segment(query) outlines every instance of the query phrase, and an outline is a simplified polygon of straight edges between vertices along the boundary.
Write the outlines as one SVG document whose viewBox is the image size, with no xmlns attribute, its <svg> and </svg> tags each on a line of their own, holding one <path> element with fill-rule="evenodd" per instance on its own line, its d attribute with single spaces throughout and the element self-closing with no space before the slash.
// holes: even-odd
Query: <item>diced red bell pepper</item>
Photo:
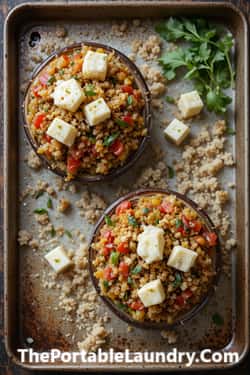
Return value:
<svg viewBox="0 0 250 375">
<path fill-rule="evenodd" d="M 111 231 L 109 230 L 105 232 L 103 236 L 107 241 L 107 243 L 112 243 L 114 241 L 114 237 Z"/>
<path fill-rule="evenodd" d="M 34 120 L 34 124 L 35 128 L 39 129 L 40 128 L 42 123 L 46 117 L 46 114 L 43 113 L 41 114 L 36 115 L 35 119 Z"/>
<path fill-rule="evenodd" d="M 111 152 L 115 155 L 117 156 L 121 155 L 124 149 L 124 147 L 123 143 L 119 140 L 115 140 L 111 146 L 110 147 Z"/>
<path fill-rule="evenodd" d="M 217 243 L 217 236 L 215 232 L 204 232 L 203 237 L 204 235 L 204 237 L 208 243 L 209 247 L 210 245 L 211 247 L 216 245 Z"/>
<path fill-rule="evenodd" d="M 129 94 L 133 94 L 133 90 L 134 91 L 132 86 L 128 85 L 124 85 L 123 87 L 122 85 L 122 91 Z"/>
<path fill-rule="evenodd" d="M 183 296 L 181 295 L 180 295 L 176 297 L 175 301 L 177 305 L 182 306 L 185 304 L 185 300 Z"/>
<path fill-rule="evenodd" d="M 166 213 L 170 214 L 173 213 L 174 208 L 172 203 L 167 201 L 163 201 L 160 206 L 160 212 L 162 213 Z"/>
<path fill-rule="evenodd" d="M 134 120 L 133 120 L 132 116 L 128 115 L 124 115 L 126 116 L 123 116 L 123 121 L 132 126 L 134 124 Z"/>
<path fill-rule="evenodd" d="M 113 273 L 112 267 L 111 266 L 107 266 L 104 270 L 104 278 L 108 281 L 114 280 L 116 277 Z"/>
<path fill-rule="evenodd" d="M 124 201 L 116 207 L 115 213 L 118 215 L 119 215 L 132 207 L 131 202 L 127 200 L 125 201 Z"/>
<path fill-rule="evenodd" d="M 44 136 L 44 140 L 49 143 L 50 143 L 52 139 L 49 135 L 45 133 Z"/>
<path fill-rule="evenodd" d="M 144 306 L 142 302 L 139 300 L 135 301 L 130 304 L 130 307 L 131 309 L 140 311 L 144 310 Z"/>
<path fill-rule="evenodd" d="M 44 72 L 44 73 L 40 75 L 39 79 L 40 83 L 44 86 L 46 86 L 50 77 L 50 75 L 46 72 Z"/>
<path fill-rule="evenodd" d="M 121 262 L 119 266 L 119 270 L 123 277 L 127 278 L 129 274 L 129 265 L 126 263 L 125 262 Z"/>
<path fill-rule="evenodd" d="M 192 297 L 193 293 L 190 289 L 185 289 L 187 290 L 183 291 L 182 295 L 185 300 L 186 300 Z"/>
<path fill-rule="evenodd" d="M 118 252 L 123 254 L 127 254 L 129 251 L 128 243 L 126 242 L 122 242 L 118 245 L 117 250 Z"/>
<path fill-rule="evenodd" d="M 33 91 L 34 96 L 38 98 L 39 96 L 40 98 L 39 90 L 40 92 L 40 87 L 39 86 L 35 86 L 32 91 Z"/>
<path fill-rule="evenodd" d="M 184 226 L 190 229 L 191 229 L 196 232 L 199 233 L 202 228 L 202 223 L 197 220 L 190 220 L 184 215 L 182 215 L 182 220 L 184 224 Z"/>
<path fill-rule="evenodd" d="M 75 157 L 69 156 L 67 160 L 67 169 L 69 173 L 74 174 L 76 173 L 81 164 L 81 161 L 78 159 L 73 158 Z"/>
<path fill-rule="evenodd" d="M 114 247 L 112 243 L 106 243 L 104 247 L 102 253 L 104 256 L 109 256 Z"/>
<path fill-rule="evenodd" d="M 179 306 L 183 306 L 189 298 L 191 298 L 193 294 L 191 290 L 190 289 L 186 289 L 188 290 L 183 291 L 181 295 L 177 296 L 175 301 Z"/>
</svg>

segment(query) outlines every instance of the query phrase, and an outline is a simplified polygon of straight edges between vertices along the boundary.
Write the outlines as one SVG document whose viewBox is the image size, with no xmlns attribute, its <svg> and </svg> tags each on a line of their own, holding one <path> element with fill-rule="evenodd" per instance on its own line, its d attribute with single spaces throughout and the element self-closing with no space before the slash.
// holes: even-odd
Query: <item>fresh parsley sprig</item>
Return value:
<svg viewBox="0 0 250 375">
<path fill-rule="evenodd" d="M 225 113 L 228 105 L 231 101 L 231 97 L 225 94 L 224 90 L 230 87 L 234 87 L 235 74 L 230 59 L 230 54 L 234 43 L 232 35 L 226 34 L 217 26 L 210 24 L 204 19 L 178 18 L 172 17 L 156 26 L 156 30 L 164 39 L 170 42 L 183 41 L 189 42 L 187 46 L 175 48 L 174 50 L 165 52 L 159 60 L 165 75 L 168 80 L 175 79 L 178 68 L 183 67 L 187 70 L 184 79 L 189 79 L 194 81 L 196 89 L 204 99 L 209 111 L 219 114 Z"/>
</svg>

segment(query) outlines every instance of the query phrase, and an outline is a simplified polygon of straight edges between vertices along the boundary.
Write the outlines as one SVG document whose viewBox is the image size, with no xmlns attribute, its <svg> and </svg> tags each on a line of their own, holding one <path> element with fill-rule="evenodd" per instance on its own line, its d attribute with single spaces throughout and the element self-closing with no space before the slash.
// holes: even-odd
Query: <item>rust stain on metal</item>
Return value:
<svg viewBox="0 0 250 375">
<path fill-rule="evenodd" d="M 37 350 L 49 350 L 53 348 L 56 348 L 63 351 L 70 351 L 70 345 L 60 331 L 54 328 L 60 326 L 52 317 L 50 314 L 46 322 L 43 316 L 44 307 L 41 306 L 35 295 L 34 289 L 31 281 L 28 277 L 24 280 L 25 284 L 25 292 L 23 302 L 21 319 L 23 320 L 23 329 L 24 341 L 27 337 L 31 337 L 34 341 L 32 347 Z"/>
</svg>

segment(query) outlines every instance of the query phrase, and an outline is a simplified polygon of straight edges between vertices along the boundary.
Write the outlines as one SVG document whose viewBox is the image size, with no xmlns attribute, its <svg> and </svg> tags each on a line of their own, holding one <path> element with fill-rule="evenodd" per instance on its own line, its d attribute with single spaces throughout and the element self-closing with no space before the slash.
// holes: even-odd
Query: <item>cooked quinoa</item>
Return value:
<svg viewBox="0 0 250 375">
<path fill-rule="evenodd" d="M 59 55 L 52 60 L 48 64 L 33 81 L 30 87 L 26 104 L 26 118 L 30 132 L 37 146 L 37 153 L 44 157 L 53 169 L 57 168 L 65 173 L 68 180 L 82 174 L 88 174 L 92 175 L 101 174 L 105 175 L 125 164 L 128 159 L 138 148 L 143 138 L 147 133 L 144 121 L 143 112 L 145 103 L 134 76 L 130 69 L 115 52 L 110 52 L 101 48 L 96 49 L 84 44 L 81 48 L 77 48 Z M 72 112 L 55 105 L 53 97 L 56 88 L 61 81 L 67 81 L 71 79 L 76 80 L 80 85 L 83 95 L 83 100 L 76 111 Z M 83 76 L 82 67 L 86 55 L 89 50 L 107 54 L 108 67 L 105 80 L 87 79 Z M 74 127 L 77 132 L 73 145 L 69 147 L 47 134 L 48 129 L 55 118 L 59 118 Z M 104 99 L 111 112 L 111 117 L 93 126 L 90 126 L 86 119 L 84 109 L 86 105 L 101 98 Z"/>
<path fill-rule="evenodd" d="M 174 323 L 177 318 L 191 309 L 203 299 L 208 291 L 214 278 L 215 270 L 213 261 L 216 249 L 217 241 L 217 234 L 210 231 L 203 219 L 196 211 L 174 195 L 168 195 L 160 193 L 154 194 L 152 193 L 128 200 L 121 203 L 110 216 L 105 216 L 105 223 L 101 228 L 95 242 L 91 245 L 94 253 L 94 275 L 98 281 L 101 294 L 111 300 L 119 308 L 136 320 L 157 322 L 165 321 L 169 324 Z M 164 232 L 163 260 L 157 260 L 149 264 L 138 254 L 138 237 L 148 225 L 161 228 Z M 174 246 L 181 246 L 191 250 L 198 254 L 195 263 L 188 272 L 182 272 L 168 265 L 168 260 Z M 166 296 L 163 302 L 149 307 L 145 307 L 138 295 L 138 290 L 151 281 L 160 279 Z"/>
</svg>

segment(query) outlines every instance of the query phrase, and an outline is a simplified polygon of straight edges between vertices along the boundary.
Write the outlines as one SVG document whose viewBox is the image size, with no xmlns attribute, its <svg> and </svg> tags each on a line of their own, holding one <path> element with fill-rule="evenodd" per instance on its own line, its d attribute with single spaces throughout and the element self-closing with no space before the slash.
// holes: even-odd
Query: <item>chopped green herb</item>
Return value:
<svg viewBox="0 0 250 375">
<path fill-rule="evenodd" d="M 110 288 L 109 287 L 109 282 L 107 280 L 103 280 L 103 287 L 106 289 Z"/>
<path fill-rule="evenodd" d="M 50 232 L 51 236 L 51 237 L 55 237 L 56 233 L 54 226 L 53 225 Z"/>
<path fill-rule="evenodd" d="M 167 166 L 168 170 L 168 176 L 171 180 L 173 178 L 175 174 L 174 170 L 171 166 Z"/>
<path fill-rule="evenodd" d="M 127 127 L 128 125 L 128 123 L 124 121 L 117 118 L 116 120 L 115 118 L 115 122 L 121 127 Z"/>
<path fill-rule="evenodd" d="M 227 128 L 226 131 L 227 134 L 230 135 L 235 135 L 236 133 L 236 131 L 235 130 L 231 128 Z"/>
<path fill-rule="evenodd" d="M 93 136 L 89 136 L 88 138 L 92 144 L 95 144 L 96 142 L 96 138 Z"/>
<path fill-rule="evenodd" d="M 105 215 L 105 223 L 109 226 L 113 226 L 114 224 L 110 217 L 111 216 Z"/>
<path fill-rule="evenodd" d="M 166 99 L 165 99 L 168 103 L 173 104 L 175 103 L 175 98 L 170 96 L 166 96 Z"/>
<path fill-rule="evenodd" d="M 60 69 L 62 70 L 59 70 L 59 74 L 62 75 L 64 74 L 64 69 Z"/>
<path fill-rule="evenodd" d="M 90 84 L 88 86 L 87 84 L 84 88 L 84 91 L 87 97 L 88 96 L 95 96 L 96 94 L 95 90 L 94 92 L 94 86 Z"/>
<path fill-rule="evenodd" d="M 104 146 L 108 147 L 112 145 L 114 141 L 118 138 L 119 134 L 119 132 L 115 133 L 105 138 L 103 143 L 104 145 Z"/>
<path fill-rule="evenodd" d="M 111 255 L 111 263 L 116 266 L 118 265 L 119 259 L 119 255 L 121 255 L 117 252 L 112 252 Z"/>
<path fill-rule="evenodd" d="M 66 235 L 70 238 L 72 238 L 72 233 L 68 230 L 66 230 L 64 231 L 65 235 Z"/>
<path fill-rule="evenodd" d="M 136 275 L 134 274 L 139 274 L 140 273 L 142 269 L 141 265 L 138 264 L 131 272 L 131 274 Z"/>
<path fill-rule="evenodd" d="M 128 215 L 128 223 L 134 227 L 138 226 L 137 220 L 136 220 L 134 216 L 130 215 Z"/>
<path fill-rule="evenodd" d="M 118 308 L 124 311 L 127 311 L 128 307 L 127 305 L 120 302 L 117 302 L 116 304 Z"/>
<path fill-rule="evenodd" d="M 54 259 L 55 263 L 60 263 L 60 259 L 56 258 Z"/>
<path fill-rule="evenodd" d="M 53 207 L 52 199 L 50 197 L 47 202 L 47 208 L 52 209 Z"/>
<path fill-rule="evenodd" d="M 173 80 L 176 76 L 176 71 L 181 67 L 186 69 L 185 79 L 194 81 L 195 87 L 206 103 L 208 110 L 218 114 L 222 114 L 226 112 L 228 104 L 231 103 L 231 97 L 226 95 L 224 90 L 230 87 L 234 88 L 235 74 L 230 59 L 230 54 L 234 43 L 232 34 L 222 32 L 221 28 L 209 23 L 205 19 L 197 18 L 182 18 L 170 17 L 169 19 L 157 25 L 156 30 L 164 39 L 170 42 L 183 41 L 189 42 L 184 47 L 180 47 L 174 50 L 165 52 L 158 61 L 162 65 L 165 77 L 169 80 Z"/>
<path fill-rule="evenodd" d="M 37 208 L 39 209 L 35 209 L 34 212 L 35 213 L 40 215 L 44 214 L 48 214 L 48 211 L 46 209 L 42 208 Z"/>
<path fill-rule="evenodd" d="M 124 300 L 127 301 L 130 295 L 130 291 L 127 290 L 124 294 Z"/>
<path fill-rule="evenodd" d="M 132 285 L 133 283 L 133 281 L 131 277 L 129 276 L 127 280 L 128 284 Z"/>
<path fill-rule="evenodd" d="M 177 218 L 175 221 L 175 225 L 177 229 L 181 227 L 182 225 L 183 227 L 183 223 L 182 220 Z"/>
<path fill-rule="evenodd" d="M 131 95 L 129 95 L 127 99 L 127 103 L 129 106 L 133 104 L 133 96 Z"/>
<path fill-rule="evenodd" d="M 56 77 L 55 76 L 51 76 L 48 80 L 47 82 L 50 86 L 51 85 L 56 81 Z"/>
<path fill-rule="evenodd" d="M 44 193 L 44 191 L 42 190 L 40 190 L 36 193 L 35 198 L 36 199 L 37 199 L 43 195 Z"/>
<path fill-rule="evenodd" d="M 142 210 L 143 214 L 148 214 L 150 210 L 148 209 L 150 208 L 144 207 Z"/>
<path fill-rule="evenodd" d="M 159 221 L 161 220 L 157 219 L 155 221 L 156 226 L 158 223 L 159 225 Z"/>
<path fill-rule="evenodd" d="M 180 286 L 182 282 L 182 278 L 180 274 L 178 273 L 176 273 L 175 276 L 175 281 L 173 282 L 173 286 L 176 288 Z"/>
<path fill-rule="evenodd" d="M 111 84 L 116 85 L 117 81 L 118 80 L 114 77 L 110 77 L 109 80 L 113 83 Z"/>
<path fill-rule="evenodd" d="M 217 313 L 214 313 L 212 317 L 213 323 L 220 326 L 224 324 L 224 320 L 222 316 Z"/>
</svg>

